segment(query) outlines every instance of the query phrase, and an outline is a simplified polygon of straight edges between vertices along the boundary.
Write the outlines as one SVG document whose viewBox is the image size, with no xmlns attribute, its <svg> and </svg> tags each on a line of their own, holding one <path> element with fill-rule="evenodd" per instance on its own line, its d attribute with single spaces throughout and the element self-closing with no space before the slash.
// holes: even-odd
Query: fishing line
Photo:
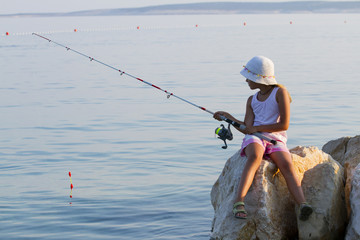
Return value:
<svg viewBox="0 0 360 240">
<path fill-rule="evenodd" d="M 88 59 L 92 62 L 96 62 L 114 70 L 120 73 L 121 76 L 124 75 L 128 76 L 141 82 L 157 89 L 167 94 L 167 98 L 170 98 L 172 96 L 182 101 L 200 109 L 214 116 L 214 113 L 204 107 L 198 105 L 178 96 L 173 93 L 163 89 L 153 84 L 135 76 L 125 72 L 110 65 L 78 51 L 74 49 L 68 47 L 60 43 L 54 41 L 48 38 L 43 36 L 36 33 L 31 33 L 34 35 L 64 48 L 68 51 L 71 51 Z M 218 127 L 215 131 L 216 134 L 220 136 L 218 137 L 225 142 L 224 150 L 227 147 L 226 140 L 232 140 L 232 135 L 230 129 L 230 124 L 242 130 L 246 130 L 246 126 L 238 123 L 227 118 L 221 115 L 221 119 L 229 124 L 229 129 L 224 128 L 220 129 Z M 271 139 L 265 136 L 260 133 L 254 133 L 252 134 L 275 145 L 277 143 L 276 140 Z"/>
</svg>

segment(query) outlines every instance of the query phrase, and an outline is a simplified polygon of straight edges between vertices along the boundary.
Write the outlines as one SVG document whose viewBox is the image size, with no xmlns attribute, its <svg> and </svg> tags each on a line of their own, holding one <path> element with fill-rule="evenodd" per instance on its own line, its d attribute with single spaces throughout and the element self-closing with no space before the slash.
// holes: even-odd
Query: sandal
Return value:
<svg viewBox="0 0 360 240">
<path fill-rule="evenodd" d="M 303 221 L 309 220 L 308 219 L 311 214 L 312 214 L 313 210 L 313 208 L 306 202 L 300 204 L 300 212 L 299 219 Z"/>
<path fill-rule="evenodd" d="M 247 213 L 245 209 L 244 208 L 240 209 L 237 209 L 237 207 L 241 206 L 245 207 L 245 206 L 244 202 L 236 202 L 233 206 L 233 214 L 235 218 L 242 219 L 247 219 L 247 216 L 243 217 L 242 215 L 242 217 L 237 214 L 241 213 L 247 215 Z"/>
</svg>

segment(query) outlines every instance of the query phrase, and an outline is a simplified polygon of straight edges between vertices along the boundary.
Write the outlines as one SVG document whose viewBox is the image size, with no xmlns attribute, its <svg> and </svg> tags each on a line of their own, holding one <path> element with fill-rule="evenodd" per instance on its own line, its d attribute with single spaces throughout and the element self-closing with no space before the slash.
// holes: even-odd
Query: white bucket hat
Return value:
<svg viewBox="0 0 360 240">
<path fill-rule="evenodd" d="M 255 56 L 244 66 L 244 70 L 243 68 L 240 73 L 246 78 L 256 83 L 267 85 L 273 85 L 277 84 L 277 82 L 274 75 L 274 63 L 269 59 L 265 57 L 261 56 Z"/>
</svg>

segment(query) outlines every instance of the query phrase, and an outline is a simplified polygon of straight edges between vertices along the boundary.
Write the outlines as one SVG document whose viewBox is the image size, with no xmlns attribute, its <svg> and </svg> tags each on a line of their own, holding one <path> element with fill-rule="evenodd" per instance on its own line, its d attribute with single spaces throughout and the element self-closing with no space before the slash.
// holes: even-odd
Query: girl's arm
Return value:
<svg viewBox="0 0 360 240">
<path fill-rule="evenodd" d="M 244 120 L 245 124 L 247 128 L 246 130 L 248 130 L 248 128 L 252 127 L 254 122 L 255 116 L 253 112 L 253 110 L 251 104 L 253 97 L 254 96 L 250 96 L 247 101 L 246 108 L 246 112 Z"/>
<path fill-rule="evenodd" d="M 251 96 L 248 100 L 247 104 L 246 109 L 245 119 L 244 122 L 237 119 L 230 114 L 226 112 L 222 111 L 219 111 L 214 113 L 214 118 L 220 121 L 222 121 L 221 117 L 219 116 L 221 115 L 225 117 L 242 125 L 247 125 L 247 123 L 252 125 L 254 117 L 252 111 L 252 109 L 248 110 L 249 106 L 251 109 L 251 101 L 252 97 Z M 245 134 L 247 133 L 245 132 L 239 128 L 234 126 L 237 130 Z"/>
<path fill-rule="evenodd" d="M 276 95 L 276 99 L 278 103 L 279 110 L 280 116 L 280 121 L 277 123 L 268 125 L 254 126 L 247 128 L 247 133 L 262 132 L 273 132 L 284 131 L 288 129 L 290 120 L 290 98 L 286 89 L 284 88 L 279 88 L 279 89 Z"/>
</svg>

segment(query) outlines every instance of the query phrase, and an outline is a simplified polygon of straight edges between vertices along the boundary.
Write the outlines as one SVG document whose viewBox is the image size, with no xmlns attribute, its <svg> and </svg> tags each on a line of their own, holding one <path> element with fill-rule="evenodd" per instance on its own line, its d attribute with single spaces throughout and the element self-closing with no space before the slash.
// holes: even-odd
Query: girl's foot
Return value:
<svg viewBox="0 0 360 240">
<path fill-rule="evenodd" d="M 299 219 L 303 221 L 309 220 L 308 219 L 311 214 L 312 214 L 313 210 L 313 208 L 307 203 L 305 202 L 300 204 L 300 212 Z"/>
<path fill-rule="evenodd" d="M 242 219 L 246 219 L 247 217 L 247 213 L 245 209 L 245 205 L 244 202 L 236 202 L 233 206 L 233 214 L 235 218 Z"/>
</svg>

